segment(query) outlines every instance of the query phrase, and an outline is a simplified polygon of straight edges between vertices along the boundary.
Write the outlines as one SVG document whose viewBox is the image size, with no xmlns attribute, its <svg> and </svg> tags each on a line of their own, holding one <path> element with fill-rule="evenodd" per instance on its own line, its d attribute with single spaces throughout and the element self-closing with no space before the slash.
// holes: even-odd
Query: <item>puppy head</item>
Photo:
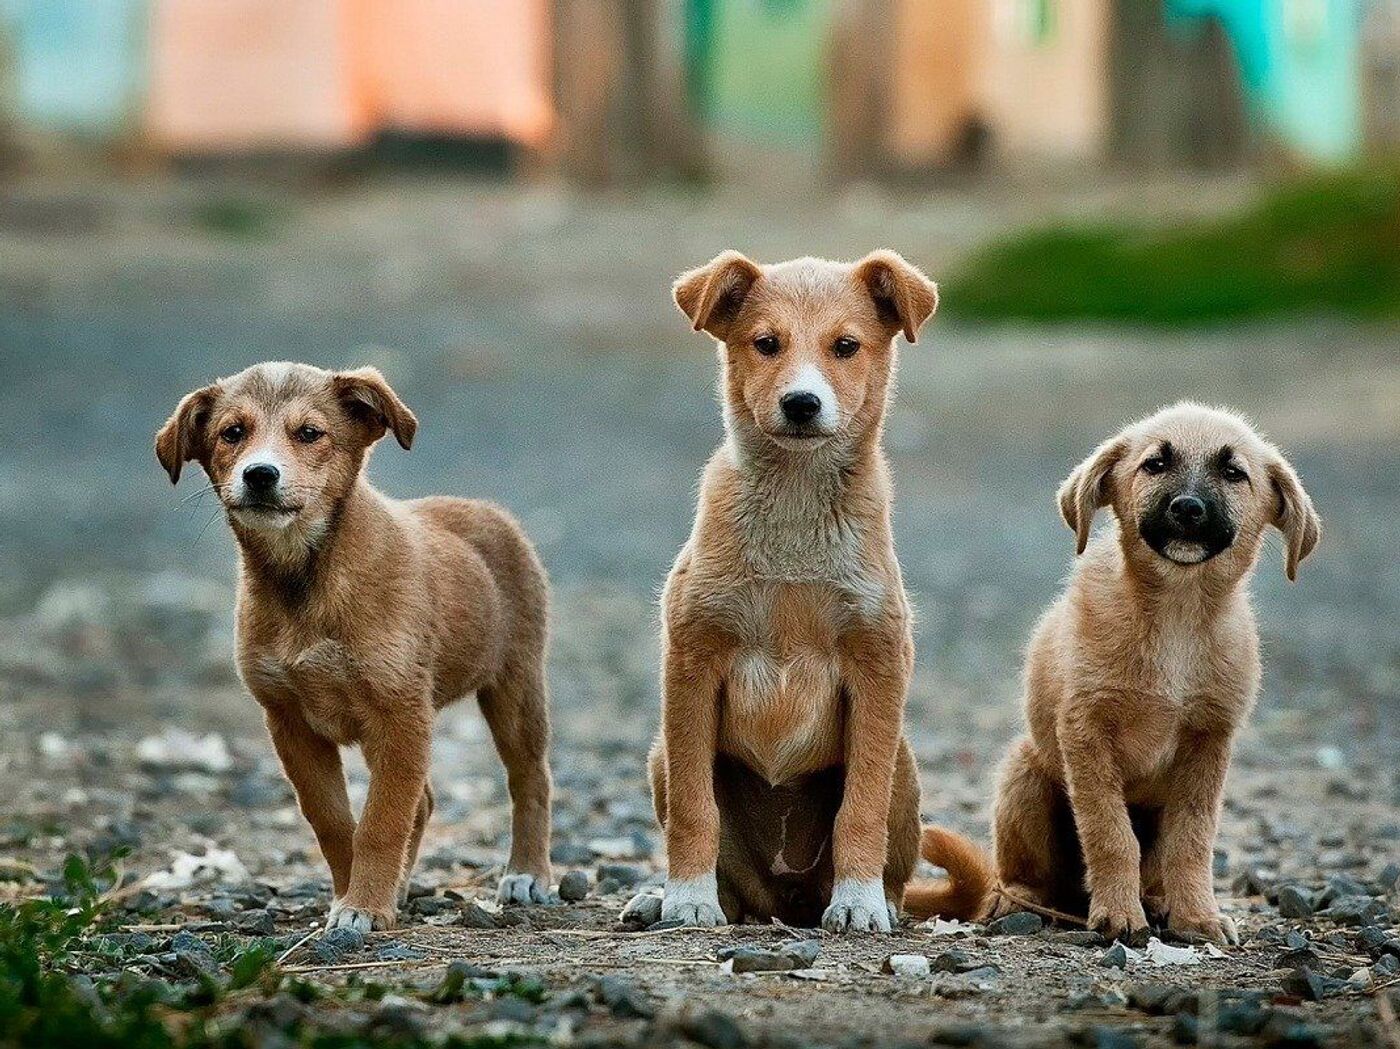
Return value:
<svg viewBox="0 0 1400 1049">
<path fill-rule="evenodd" d="M 390 429 L 405 450 L 411 445 L 417 420 L 374 368 L 335 373 L 303 364 L 263 363 L 186 395 L 155 438 L 156 455 L 174 483 L 186 461 L 199 461 L 235 527 L 250 532 L 279 532 L 295 524 L 308 529 L 324 523 L 354 484 L 370 447 Z"/>
<path fill-rule="evenodd" d="M 1148 556 L 1170 570 L 1190 571 L 1194 566 L 1218 562 L 1226 572 L 1247 570 L 1253 563 L 1267 526 L 1277 526 L 1285 538 L 1285 568 L 1289 580 L 1295 579 L 1298 563 L 1312 551 L 1321 536 L 1320 520 L 1294 470 L 1281 453 L 1235 413 L 1184 402 L 1162 410 L 1105 441 L 1061 486 L 1058 503 L 1066 523 L 1077 533 L 1077 551 L 1084 551 L 1095 511 L 1106 504 L 1113 507 L 1129 557 Z"/>
<path fill-rule="evenodd" d="M 937 305 L 937 286 L 893 251 L 878 251 L 853 264 L 808 258 L 761 266 L 730 250 L 682 276 L 674 284 L 675 301 L 697 331 L 707 332 L 721 343 L 727 423 L 788 449 L 811 450 L 840 435 L 859 433 L 879 424 L 895 359 L 894 339 L 901 331 L 911 343 Z"/>
</svg>

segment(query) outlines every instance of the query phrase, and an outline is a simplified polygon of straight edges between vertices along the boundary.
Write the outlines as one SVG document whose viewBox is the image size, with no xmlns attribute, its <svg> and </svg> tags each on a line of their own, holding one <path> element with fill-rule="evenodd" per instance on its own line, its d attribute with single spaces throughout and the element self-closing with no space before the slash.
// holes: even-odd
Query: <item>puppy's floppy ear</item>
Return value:
<svg viewBox="0 0 1400 1049">
<path fill-rule="evenodd" d="M 911 344 L 916 342 L 919 330 L 938 307 L 937 285 L 893 250 L 878 250 L 868 255 L 855 265 L 855 276 L 868 290 L 883 321 L 895 330 L 901 330 Z"/>
<path fill-rule="evenodd" d="M 1115 436 L 1102 444 L 1068 476 L 1059 489 L 1058 500 L 1060 512 L 1068 527 L 1077 534 L 1076 554 L 1082 554 L 1087 546 L 1093 518 L 1098 509 L 1108 504 L 1112 498 L 1110 473 L 1127 451 L 1127 442 L 1122 436 Z"/>
<path fill-rule="evenodd" d="M 332 378 L 333 391 L 352 417 L 368 429 L 367 443 L 371 444 L 382 438 L 386 430 L 392 430 L 399 444 L 406 450 L 410 448 L 418 426 L 416 418 L 376 368 L 365 367 L 356 370 L 336 373 Z"/>
<path fill-rule="evenodd" d="M 703 331 L 723 340 L 754 284 L 763 275 L 759 266 L 737 251 L 730 250 L 722 253 L 707 264 L 682 274 L 673 284 L 673 294 L 678 307 L 691 320 L 694 331 Z"/>
<path fill-rule="evenodd" d="M 1268 466 L 1268 473 L 1277 501 L 1272 521 L 1283 534 L 1285 541 L 1285 569 L 1288 580 L 1296 580 L 1298 564 L 1312 552 L 1321 537 L 1321 522 L 1312 502 L 1293 467 L 1279 454 Z"/>
<path fill-rule="evenodd" d="M 217 398 L 222 391 L 220 386 L 213 384 L 187 394 L 180 402 L 174 412 L 155 436 L 155 455 L 169 476 L 172 484 L 177 483 L 185 462 L 202 458 L 206 448 L 205 426 Z"/>
</svg>

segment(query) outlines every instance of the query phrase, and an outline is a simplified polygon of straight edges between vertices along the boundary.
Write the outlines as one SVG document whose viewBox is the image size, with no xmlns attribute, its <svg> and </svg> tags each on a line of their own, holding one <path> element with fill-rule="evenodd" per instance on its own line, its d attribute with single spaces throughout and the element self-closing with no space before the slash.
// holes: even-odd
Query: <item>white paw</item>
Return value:
<svg viewBox="0 0 1400 1049">
<path fill-rule="evenodd" d="M 326 924 L 327 930 L 342 928 L 352 929 L 363 934 L 371 932 L 374 926 L 374 916 L 368 911 L 346 906 L 336 900 L 332 905 Z"/>
<path fill-rule="evenodd" d="M 548 888 L 533 874 L 516 872 L 504 874 L 498 886 L 496 899 L 503 904 L 516 904 L 525 905 L 546 903 L 548 899 Z"/>
<path fill-rule="evenodd" d="M 885 897 L 883 883 L 878 879 L 866 880 L 846 879 L 837 882 L 833 889 L 831 901 L 822 918 L 822 928 L 832 932 L 890 932 L 892 927 L 893 908 Z"/>
<path fill-rule="evenodd" d="M 726 924 L 726 919 L 718 901 L 716 876 L 712 873 L 689 879 L 668 879 L 663 892 L 661 915 L 661 921 L 677 920 L 687 926 L 714 927 Z"/>
</svg>

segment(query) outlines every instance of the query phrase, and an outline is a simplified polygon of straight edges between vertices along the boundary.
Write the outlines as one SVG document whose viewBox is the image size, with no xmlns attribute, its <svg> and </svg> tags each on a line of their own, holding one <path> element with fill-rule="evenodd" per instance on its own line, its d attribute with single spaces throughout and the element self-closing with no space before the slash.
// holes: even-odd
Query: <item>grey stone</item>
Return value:
<svg viewBox="0 0 1400 1049">
<path fill-rule="evenodd" d="M 748 1036 L 733 1018 L 717 1010 L 708 1009 L 701 1012 L 684 1016 L 677 1022 L 677 1028 L 686 1038 L 710 1049 L 742 1049 L 750 1043 Z"/>
<path fill-rule="evenodd" d="M 268 909 L 260 909 L 245 912 L 236 916 L 233 921 L 233 925 L 236 930 L 245 934 L 261 936 L 270 936 L 275 934 L 276 930 L 274 915 Z"/>
<path fill-rule="evenodd" d="M 597 984 L 597 997 L 618 1018 L 631 1018 L 650 1019 L 655 1016 L 655 1009 L 648 998 L 628 980 L 614 976 L 604 976 Z"/>
<path fill-rule="evenodd" d="M 1100 958 L 1100 966 L 1125 970 L 1128 962 L 1127 949 L 1122 943 L 1115 943 L 1108 948 Z"/>
<path fill-rule="evenodd" d="M 379 961 L 392 962 L 421 960 L 427 957 L 426 952 L 411 947 L 398 941 L 391 940 L 378 948 L 375 952 L 375 959 Z"/>
<path fill-rule="evenodd" d="M 882 968 L 885 973 L 904 978 L 923 978 L 929 976 L 931 972 L 930 960 L 927 956 L 920 954 L 892 954 L 885 959 Z"/>
<path fill-rule="evenodd" d="M 820 952 L 820 941 L 815 939 L 791 940 L 780 945 L 779 950 L 794 962 L 796 968 L 808 968 L 814 964 Z"/>
<path fill-rule="evenodd" d="M 620 916 L 620 921 L 625 925 L 632 927 L 645 928 L 661 920 L 662 906 L 662 895 L 650 892 L 644 892 L 635 896 L 626 904 Z"/>
<path fill-rule="evenodd" d="M 478 929 L 497 929 L 503 927 L 503 921 L 501 917 L 486 910 L 475 902 L 469 902 L 461 908 L 462 924 L 465 928 Z"/>
<path fill-rule="evenodd" d="M 641 882 L 645 877 L 645 873 L 641 868 L 634 865 L 621 863 L 600 863 L 595 870 L 598 882 L 612 881 L 622 888 L 630 888 Z"/>
<path fill-rule="evenodd" d="M 931 970 L 935 972 L 945 972 L 952 973 L 961 972 L 975 966 L 968 955 L 960 950 L 950 950 L 940 954 L 931 961 Z"/>
<path fill-rule="evenodd" d="M 734 973 L 757 972 L 779 972 L 806 967 L 784 951 L 769 949 L 753 945 L 737 945 L 723 948 L 716 955 L 721 962 L 730 962 Z"/>
<path fill-rule="evenodd" d="M 570 870 L 561 877 L 558 890 L 561 899 L 568 902 L 577 902 L 587 898 L 590 886 L 588 875 L 583 870 Z"/>
<path fill-rule="evenodd" d="M 1297 885 L 1284 885 L 1279 888 L 1278 895 L 1278 906 L 1281 916 L 1288 918 L 1307 918 L 1312 917 L 1314 910 L 1311 893 Z"/>
<path fill-rule="evenodd" d="M 1280 954 L 1275 961 L 1275 969 L 1284 969 L 1297 970 L 1302 968 L 1317 969 L 1321 966 L 1321 958 L 1310 946 L 1286 951 Z"/>
<path fill-rule="evenodd" d="M 339 927 L 326 932 L 320 937 L 309 944 L 312 955 L 322 964 L 338 964 L 347 956 L 363 948 L 365 941 L 364 934 L 351 928 Z"/>
<path fill-rule="evenodd" d="M 989 935 L 998 936 L 1021 936 L 1030 935 L 1040 932 L 1044 926 L 1044 922 L 1040 915 L 1025 910 L 1006 915 L 991 922 L 987 930 Z"/>
<path fill-rule="evenodd" d="M 1383 901 L 1362 895 L 1349 895 L 1335 898 L 1326 910 L 1319 912 L 1319 915 L 1343 924 L 1366 925 L 1381 923 L 1389 920 L 1390 910 Z"/>
</svg>

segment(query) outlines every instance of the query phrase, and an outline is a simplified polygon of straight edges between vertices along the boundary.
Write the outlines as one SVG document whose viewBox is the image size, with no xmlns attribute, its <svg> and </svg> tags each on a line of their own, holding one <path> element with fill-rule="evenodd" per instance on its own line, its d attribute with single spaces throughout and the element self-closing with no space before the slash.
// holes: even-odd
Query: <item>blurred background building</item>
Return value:
<svg viewBox="0 0 1400 1049">
<path fill-rule="evenodd" d="M 392 143 L 468 146 L 521 167 L 556 169 L 583 183 L 632 182 L 657 175 L 723 177 L 758 154 L 841 178 L 914 178 L 981 165 L 1113 164 L 1224 167 L 1257 163 L 1339 163 L 1400 144 L 1400 0 L 0 0 L 0 141 L 10 157 L 78 143 L 145 158 L 351 153 Z"/>
</svg>

